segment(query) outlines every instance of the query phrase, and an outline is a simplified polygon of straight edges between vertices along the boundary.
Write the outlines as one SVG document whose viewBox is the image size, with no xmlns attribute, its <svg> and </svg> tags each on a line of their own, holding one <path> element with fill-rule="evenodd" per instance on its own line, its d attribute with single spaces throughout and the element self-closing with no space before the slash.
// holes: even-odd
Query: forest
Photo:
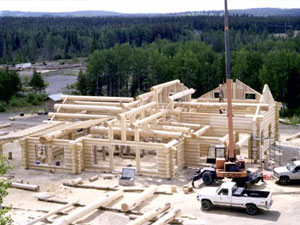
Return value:
<svg viewBox="0 0 300 225">
<path fill-rule="evenodd" d="M 22 17 L 18 18 L 8 17 L 0 18 L 0 64 L 13 64 L 21 62 L 30 62 L 87 57 L 87 69 L 85 73 L 81 72 L 78 77 L 77 88 L 79 94 L 123 96 L 133 96 L 146 91 L 151 85 L 178 78 L 188 86 L 196 89 L 196 97 L 212 89 L 225 80 L 223 17 L 217 16 L 184 16 L 180 17 L 138 17 L 130 18 L 108 17 L 103 18 L 97 17 L 65 18 Z M 231 77 L 237 78 L 260 92 L 264 84 L 268 83 L 276 100 L 284 103 L 287 114 L 300 114 L 300 54 L 300 35 L 296 35 L 300 27 L 300 17 L 276 16 L 271 17 L 237 16 L 232 15 L 230 19 Z"/>
</svg>

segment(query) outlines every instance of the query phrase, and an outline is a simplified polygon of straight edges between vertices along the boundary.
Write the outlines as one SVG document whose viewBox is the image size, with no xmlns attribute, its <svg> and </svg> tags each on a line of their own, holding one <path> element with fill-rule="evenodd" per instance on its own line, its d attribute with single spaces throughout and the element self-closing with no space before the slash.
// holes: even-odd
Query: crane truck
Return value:
<svg viewBox="0 0 300 225">
<path fill-rule="evenodd" d="M 202 179 L 205 185 L 210 185 L 216 180 L 220 180 L 224 178 L 232 178 L 233 181 L 237 183 L 238 186 L 245 186 L 246 183 L 256 183 L 260 180 L 263 180 L 263 176 L 261 172 L 252 173 L 252 172 L 246 170 L 245 165 L 245 161 L 242 159 L 237 159 L 236 154 L 233 131 L 233 123 L 232 102 L 231 89 L 232 85 L 232 81 L 230 75 L 230 60 L 229 37 L 228 13 L 227 0 L 225 0 L 225 6 L 224 21 L 225 29 L 224 27 L 225 39 L 225 56 L 226 66 L 227 104 L 228 131 L 228 142 L 227 146 L 223 145 L 217 145 L 214 149 L 210 148 L 208 154 L 207 163 L 212 163 L 216 166 L 209 166 L 197 171 L 193 178 L 192 184 L 194 187 L 194 182 L 197 180 Z"/>
</svg>

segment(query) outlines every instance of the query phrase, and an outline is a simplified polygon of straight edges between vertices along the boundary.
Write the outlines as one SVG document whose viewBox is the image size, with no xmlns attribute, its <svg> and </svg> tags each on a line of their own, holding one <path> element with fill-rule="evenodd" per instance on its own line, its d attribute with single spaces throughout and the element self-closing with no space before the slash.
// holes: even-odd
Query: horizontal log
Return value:
<svg viewBox="0 0 300 225">
<path fill-rule="evenodd" d="M 123 103 L 119 102 L 103 102 L 87 101 L 76 101 L 72 102 L 75 104 L 86 105 L 94 105 L 109 106 L 114 106 L 121 107 L 121 104 Z"/>
<path fill-rule="evenodd" d="M 143 100 L 152 96 L 154 96 L 155 92 L 154 94 L 154 91 L 150 91 L 152 92 L 148 92 L 140 95 L 136 97 L 136 99 L 141 100 Z"/>
<path fill-rule="evenodd" d="M 127 211 L 135 208 L 145 201 L 147 199 L 153 196 L 153 195 L 158 188 L 158 187 L 153 185 L 146 189 L 142 193 L 138 195 L 134 198 L 129 201 L 130 202 L 124 203 L 121 206 L 122 211 L 126 212 Z"/>
<path fill-rule="evenodd" d="M 0 125 L 0 129 L 4 128 L 12 126 L 11 125 L 11 123 L 3 123 L 1 124 Z"/>
<path fill-rule="evenodd" d="M 195 93 L 195 90 L 193 89 L 187 89 L 189 90 L 185 90 L 172 95 L 173 96 L 169 96 L 169 100 L 172 101 L 173 101 L 180 98 L 184 97 L 188 95 L 191 95 Z"/>
<path fill-rule="evenodd" d="M 182 132 L 168 131 L 158 130 L 142 129 L 138 129 L 139 133 L 144 136 L 154 137 L 167 138 L 178 138 L 183 137 L 183 133 Z M 102 134 L 100 135 L 106 134 L 109 130 L 109 128 L 99 126 L 95 126 L 90 128 L 90 133 L 93 134 Z M 134 136 L 135 134 L 135 130 L 131 128 L 126 128 L 126 135 L 129 135 Z M 113 127 L 112 129 L 114 134 L 119 135 L 121 135 L 121 128 L 119 127 Z"/>
<path fill-rule="evenodd" d="M 61 200 L 45 198 L 38 197 L 38 201 L 46 202 L 50 203 L 61 204 L 66 205 L 64 204 L 69 204 L 69 202 Z M 114 208 L 103 206 L 101 206 L 97 209 L 101 210 L 114 212 L 119 213 L 125 213 L 120 209 Z M 140 215 L 144 215 L 142 213 L 138 211 L 130 210 L 131 211 L 127 211 L 126 214 Z M 84 207 L 87 205 L 80 203 L 75 203 L 74 206 L 77 207 Z"/>
<path fill-rule="evenodd" d="M 155 90 L 171 86 L 178 84 L 180 84 L 180 80 L 174 80 L 169 82 L 168 82 L 153 86 L 149 89 L 152 91 L 156 91 Z"/>
<path fill-rule="evenodd" d="M 67 95 L 63 95 L 62 94 L 61 99 L 64 100 L 67 98 L 67 100 L 73 100 L 90 101 L 108 102 L 130 102 L 134 101 L 134 98 L 128 97 L 115 97 L 97 96 L 85 96 Z"/>
<path fill-rule="evenodd" d="M 100 207 L 113 201 L 123 196 L 123 192 L 124 191 L 120 190 L 119 191 L 112 193 L 109 195 L 107 195 L 104 197 L 95 202 L 88 205 L 82 208 L 70 213 L 69 215 L 61 218 L 54 222 L 53 225 L 67 225 L 84 216 Z"/>
<path fill-rule="evenodd" d="M 286 138 L 286 141 L 289 141 L 297 138 L 300 137 L 300 132 L 297 133 L 292 135 Z"/>
<path fill-rule="evenodd" d="M 94 176 L 90 178 L 89 177 L 89 182 L 93 182 L 99 179 L 99 175 L 96 175 Z"/>
<path fill-rule="evenodd" d="M 117 116 L 118 120 L 121 120 L 121 118 L 125 118 L 135 114 L 140 113 L 146 110 L 146 109 L 150 109 L 155 107 L 156 106 L 156 102 L 152 102 L 141 106 L 137 108 L 134 108 L 126 112 L 122 113 L 118 115 Z"/>
<path fill-rule="evenodd" d="M 72 202 L 70 203 L 69 203 L 63 206 L 53 210 L 49 212 L 42 216 L 30 221 L 31 222 L 29 222 L 24 225 L 32 225 L 40 221 L 42 221 L 48 217 L 53 215 L 59 212 L 61 212 L 66 209 L 72 206 L 73 206 L 79 202 Z"/>
<path fill-rule="evenodd" d="M 137 121 L 132 124 L 131 123 L 131 128 L 133 129 L 140 126 L 141 125 L 143 125 L 149 123 L 150 121 L 158 119 L 158 118 L 163 116 L 168 112 L 166 111 L 161 111 L 159 112 L 158 112 L 154 114 L 149 116 Z"/>
<path fill-rule="evenodd" d="M 176 208 L 177 209 L 174 209 L 166 214 L 160 218 L 154 223 L 151 225 L 165 225 L 167 224 L 171 221 L 175 219 L 181 215 L 181 210 Z"/>
<path fill-rule="evenodd" d="M 12 182 L 10 187 L 20 189 L 32 191 L 39 191 L 39 187 L 38 185 L 26 184 L 14 182 Z"/>
<path fill-rule="evenodd" d="M 121 107 L 111 106 L 99 106 L 85 105 L 67 104 L 55 104 L 54 107 L 54 109 L 58 109 L 58 108 L 62 109 L 73 110 L 82 110 L 98 112 L 108 112 L 119 113 L 123 112 L 123 109 Z"/>
<path fill-rule="evenodd" d="M 193 137 L 199 137 L 205 133 L 209 130 L 211 126 L 209 125 L 207 125 L 202 128 L 193 133 Z"/>
<path fill-rule="evenodd" d="M 251 135 L 249 134 L 244 135 L 236 144 L 235 147 L 236 149 L 240 149 L 247 141 L 248 143 L 249 138 L 250 140 Z"/>
<path fill-rule="evenodd" d="M 78 184 L 82 184 L 83 182 L 81 177 L 79 177 L 71 181 L 71 184 L 74 185 Z"/>
<path fill-rule="evenodd" d="M 169 125 L 177 127 L 177 126 L 182 127 L 187 127 L 191 129 L 197 130 L 201 128 L 201 125 L 199 124 L 188 123 L 176 122 L 171 122 L 165 121 L 167 122 L 161 121 L 159 122 L 158 123 L 158 124 L 163 125 Z"/>
<path fill-rule="evenodd" d="M 127 109 L 138 106 L 139 103 L 140 105 L 141 101 L 142 100 L 138 100 L 128 103 L 122 103 L 122 108 Z"/>
<path fill-rule="evenodd" d="M 152 210 L 148 212 L 144 213 L 145 214 L 139 217 L 127 224 L 128 225 L 141 225 L 153 219 L 165 211 L 169 209 L 171 205 L 170 203 L 166 203 L 165 205 L 154 210 Z"/>
<path fill-rule="evenodd" d="M 163 125 L 150 125 L 150 128 L 153 129 L 169 131 L 173 131 L 180 132 L 187 134 L 189 134 L 191 131 L 192 130 L 188 127 L 173 126 Z"/>
<path fill-rule="evenodd" d="M 200 108 L 208 108 L 212 107 L 217 108 L 227 108 L 227 103 L 205 102 L 177 102 L 173 104 L 176 106 L 179 107 Z M 254 103 L 232 103 L 232 107 L 235 108 L 248 108 L 252 107 L 253 108 L 260 107 L 261 110 L 263 110 L 267 111 L 269 106 L 269 104 L 265 104 L 258 103 L 260 104 Z"/>
</svg>

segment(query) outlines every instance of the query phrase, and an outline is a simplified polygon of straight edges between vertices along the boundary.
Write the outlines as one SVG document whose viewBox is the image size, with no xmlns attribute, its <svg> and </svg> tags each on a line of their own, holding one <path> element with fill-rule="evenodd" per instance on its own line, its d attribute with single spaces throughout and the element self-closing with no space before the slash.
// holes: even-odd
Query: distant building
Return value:
<svg viewBox="0 0 300 225">
<path fill-rule="evenodd" d="M 31 63 L 23 63 L 19 64 L 16 64 L 15 67 L 17 69 L 23 69 L 28 68 L 32 66 Z"/>
<path fill-rule="evenodd" d="M 45 109 L 46 112 L 52 112 L 56 111 L 54 109 L 54 105 L 58 103 L 62 103 L 61 97 L 62 93 L 57 93 L 59 94 L 54 94 L 50 95 L 44 99 Z"/>
</svg>

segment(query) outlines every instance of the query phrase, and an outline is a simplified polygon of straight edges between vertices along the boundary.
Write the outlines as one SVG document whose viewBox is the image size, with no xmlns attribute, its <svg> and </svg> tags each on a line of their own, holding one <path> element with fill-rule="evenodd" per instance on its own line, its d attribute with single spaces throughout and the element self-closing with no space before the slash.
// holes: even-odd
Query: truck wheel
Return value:
<svg viewBox="0 0 300 225">
<path fill-rule="evenodd" d="M 210 185 L 214 182 L 214 178 L 212 173 L 207 171 L 208 172 L 204 172 L 202 176 L 203 183 L 206 185 Z"/>
<path fill-rule="evenodd" d="M 281 185 L 287 185 L 289 183 L 290 179 L 287 177 L 280 177 L 279 182 Z"/>
<path fill-rule="evenodd" d="M 250 215 L 256 215 L 258 211 L 258 209 L 256 205 L 252 204 L 247 204 L 246 207 L 246 213 Z"/>
<path fill-rule="evenodd" d="M 212 203 L 208 200 L 202 200 L 201 203 L 201 208 L 206 211 L 210 210 L 212 207 Z"/>
</svg>

